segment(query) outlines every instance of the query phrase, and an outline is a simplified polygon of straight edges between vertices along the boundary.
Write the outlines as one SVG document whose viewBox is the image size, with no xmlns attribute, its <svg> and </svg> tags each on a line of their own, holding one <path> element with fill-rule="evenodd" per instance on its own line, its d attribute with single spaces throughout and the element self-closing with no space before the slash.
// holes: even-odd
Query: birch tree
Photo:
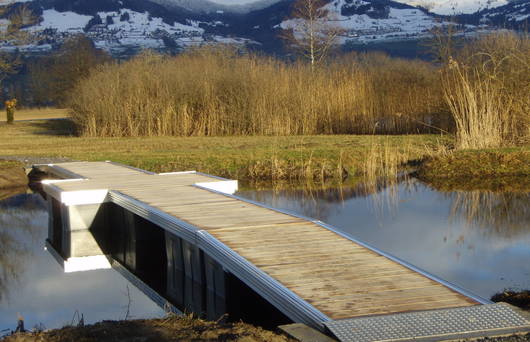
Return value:
<svg viewBox="0 0 530 342">
<path fill-rule="evenodd" d="M 284 40 L 288 48 L 292 49 L 297 53 L 308 60 L 313 68 L 325 59 L 331 50 L 336 46 L 339 37 L 344 31 L 340 26 L 326 7 L 327 1 L 323 0 L 297 0 L 293 3 L 290 15 L 290 19 L 282 24 L 283 32 L 281 36 Z"/>
</svg>

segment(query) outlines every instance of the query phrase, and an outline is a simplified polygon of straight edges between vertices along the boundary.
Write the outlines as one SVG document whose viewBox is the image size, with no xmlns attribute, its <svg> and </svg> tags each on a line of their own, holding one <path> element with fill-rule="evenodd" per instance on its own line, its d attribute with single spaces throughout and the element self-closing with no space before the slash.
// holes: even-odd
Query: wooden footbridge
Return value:
<svg viewBox="0 0 530 342">
<path fill-rule="evenodd" d="M 181 302 L 193 300 L 197 291 L 192 289 L 202 285 L 215 294 L 215 300 L 204 300 L 196 309 L 221 313 L 225 306 L 218 299 L 227 297 L 226 273 L 235 276 L 291 320 L 333 333 L 340 340 L 396 340 L 419 337 L 448 336 L 476 331 L 501 331 L 529 326 L 529 321 L 509 306 L 490 302 L 351 237 L 319 221 L 274 209 L 234 196 L 238 183 L 196 172 L 156 174 L 108 162 L 72 162 L 53 165 L 37 165 L 33 167 L 61 179 L 43 181 L 43 188 L 49 199 L 51 235 L 91 229 L 103 203 L 111 203 L 122 210 L 121 214 L 107 212 L 104 221 L 112 231 L 116 225 L 139 224 L 137 220 L 127 219 L 127 215 L 133 215 L 164 230 L 166 238 L 168 268 L 178 269 L 180 276 L 167 275 L 167 287 L 174 287 L 185 278 L 192 280 L 192 285 Z M 62 255 L 66 262 L 76 254 L 71 251 Z M 481 323 L 487 315 L 487 323 Z"/>
</svg>

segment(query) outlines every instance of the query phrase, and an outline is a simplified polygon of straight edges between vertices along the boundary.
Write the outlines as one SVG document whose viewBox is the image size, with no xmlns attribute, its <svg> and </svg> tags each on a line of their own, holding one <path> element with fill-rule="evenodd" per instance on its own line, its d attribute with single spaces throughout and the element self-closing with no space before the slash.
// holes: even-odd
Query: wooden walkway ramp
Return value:
<svg viewBox="0 0 530 342">
<path fill-rule="evenodd" d="M 45 191 L 67 205 L 112 201 L 136 211 L 149 220 L 167 225 L 166 229 L 183 228 L 180 235 L 189 240 L 203 239 L 207 242 L 197 242 L 205 252 L 232 271 L 240 274 L 244 281 L 295 321 L 317 326 L 324 322 L 366 316 L 438 309 L 469 307 L 489 302 L 354 239 L 349 238 L 321 222 L 278 211 L 222 192 L 229 188 L 234 189 L 236 183 L 193 172 L 186 173 L 154 174 L 107 162 L 72 162 L 47 166 L 45 171 L 55 174 L 68 180 L 45 182 Z M 220 245 L 222 252 L 215 250 Z"/>
</svg>

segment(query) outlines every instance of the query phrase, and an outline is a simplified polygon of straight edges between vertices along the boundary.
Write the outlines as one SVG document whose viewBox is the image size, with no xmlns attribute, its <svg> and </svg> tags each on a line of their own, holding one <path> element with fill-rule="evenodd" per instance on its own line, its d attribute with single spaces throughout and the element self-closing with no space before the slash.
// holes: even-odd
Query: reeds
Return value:
<svg viewBox="0 0 530 342">
<path fill-rule="evenodd" d="M 427 62 L 390 58 L 380 53 L 343 55 L 312 71 L 310 66 L 302 62 L 287 63 L 273 58 L 244 54 L 229 48 L 212 47 L 195 49 L 174 57 L 145 53 L 127 62 L 101 66 L 73 89 L 70 101 L 71 114 L 81 134 L 87 136 L 194 136 L 261 135 L 362 134 L 395 134 L 456 132 L 456 148 L 492 148 L 530 141 L 530 43 L 528 36 L 502 33 L 471 40 L 441 68 Z"/>
<path fill-rule="evenodd" d="M 471 42 L 456 56 L 450 59 L 442 75 L 444 96 L 456 124 L 456 147 L 465 149 L 472 148 L 494 148 L 528 141 L 530 134 L 530 40 L 527 36 L 521 36 L 511 33 L 501 33 L 483 37 Z"/>
<path fill-rule="evenodd" d="M 313 71 L 305 62 L 290 64 L 271 58 L 240 54 L 229 49 L 202 48 L 173 57 L 164 57 L 148 53 L 121 64 L 104 65 L 76 87 L 72 94 L 70 104 L 72 114 L 81 134 L 88 136 L 150 136 L 163 135 L 186 136 L 247 135 L 294 135 L 359 133 L 363 134 L 384 133 L 431 132 L 425 122 L 438 122 L 443 100 L 435 68 L 427 63 L 418 61 L 404 61 L 379 55 L 368 56 L 349 55 Z"/>
</svg>

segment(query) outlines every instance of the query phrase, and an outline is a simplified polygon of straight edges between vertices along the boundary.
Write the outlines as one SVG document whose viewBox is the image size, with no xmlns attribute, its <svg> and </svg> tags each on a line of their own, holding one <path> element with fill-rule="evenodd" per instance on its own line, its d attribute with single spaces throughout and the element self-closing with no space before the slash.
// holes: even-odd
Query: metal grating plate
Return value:
<svg viewBox="0 0 530 342">
<path fill-rule="evenodd" d="M 331 321 L 324 323 L 340 341 L 354 341 L 358 342 L 369 341 L 394 341 L 424 338 L 430 338 L 481 332 L 530 327 L 530 321 L 507 304 L 500 303 L 498 304 L 482 305 L 460 308 L 406 313 Z"/>
</svg>

